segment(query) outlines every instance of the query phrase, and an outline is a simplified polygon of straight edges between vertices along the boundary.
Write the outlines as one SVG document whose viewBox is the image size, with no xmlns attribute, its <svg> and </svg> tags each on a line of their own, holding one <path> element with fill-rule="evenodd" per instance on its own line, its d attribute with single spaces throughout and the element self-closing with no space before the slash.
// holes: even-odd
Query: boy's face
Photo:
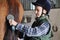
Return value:
<svg viewBox="0 0 60 40">
<path fill-rule="evenodd" d="M 36 17 L 40 17 L 42 13 L 42 7 L 40 6 L 36 6 L 35 9 Z"/>
</svg>

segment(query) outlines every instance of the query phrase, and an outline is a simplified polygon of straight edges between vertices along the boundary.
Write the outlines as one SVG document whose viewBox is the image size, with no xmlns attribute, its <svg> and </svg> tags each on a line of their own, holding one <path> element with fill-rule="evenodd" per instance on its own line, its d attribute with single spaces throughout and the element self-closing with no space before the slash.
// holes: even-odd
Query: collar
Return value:
<svg viewBox="0 0 60 40">
<path fill-rule="evenodd" d="M 36 21 L 40 21 L 41 20 L 46 19 L 46 16 L 39 16 L 41 17 L 36 17 Z"/>
</svg>

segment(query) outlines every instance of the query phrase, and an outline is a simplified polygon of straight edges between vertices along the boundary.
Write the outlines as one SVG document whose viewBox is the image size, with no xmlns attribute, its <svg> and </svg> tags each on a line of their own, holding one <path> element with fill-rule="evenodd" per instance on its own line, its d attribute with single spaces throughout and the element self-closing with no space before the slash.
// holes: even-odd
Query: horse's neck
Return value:
<svg viewBox="0 0 60 40">
<path fill-rule="evenodd" d="M 0 0 L 0 40 L 4 40 L 3 39 L 5 32 L 5 21 L 7 20 L 5 20 L 8 10 L 8 9 L 6 1 Z"/>
<path fill-rule="evenodd" d="M 17 21 L 18 23 L 19 17 L 19 8 L 17 4 L 16 3 L 13 5 L 9 5 L 9 13 L 7 14 L 11 14 L 14 15 L 15 19 L 15 21 Z"/>
<path fill-rule="evenodd" d="M 7 1 L 5 0 L 0 0 L 0 6 L 7 6 Z"/>
</svg>

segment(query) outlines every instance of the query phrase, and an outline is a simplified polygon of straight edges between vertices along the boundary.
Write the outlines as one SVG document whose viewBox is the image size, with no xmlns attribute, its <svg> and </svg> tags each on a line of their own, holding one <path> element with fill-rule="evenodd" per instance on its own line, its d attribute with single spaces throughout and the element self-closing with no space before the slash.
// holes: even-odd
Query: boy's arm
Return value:
<svg viewBox="0 0 60 40">
<path fill-rule="evenodd" d="M 26 32 L 24 33 L 28 36 L 32 36 L 37 37 L 37 36 L 46 35 L 49 29 L 49 23 L 46 22 L 40 25 L 41 26 L 37 26 L 34 28 L 30 27 L 32 26 L 29 27 L 22 24 L 18 24 L 16 28 L 16 30 L 19 30 L 21 32 Z"/>
</svg>

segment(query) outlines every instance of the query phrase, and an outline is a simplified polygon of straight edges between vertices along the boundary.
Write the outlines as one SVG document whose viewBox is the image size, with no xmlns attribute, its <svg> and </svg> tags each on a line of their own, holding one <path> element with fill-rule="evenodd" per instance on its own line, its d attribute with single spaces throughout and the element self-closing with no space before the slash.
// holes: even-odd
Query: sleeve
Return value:
<svg viewBox="0 0 60 40">
<path fill-rule="evenodd" d="M 25 32 L 26 35 L 32 37 L 30 36 L 38 37 L 36 36 L 46 35 L 49 29 L 49 23 L 45 22 L 46 23 L 43 23 L 39 26 L 35 26 L 37 27 L 33 28 L 30 26 L 26 26 L 22 24 L 18 24 L 16 29 L 22 32 Z"/>
</svg>

